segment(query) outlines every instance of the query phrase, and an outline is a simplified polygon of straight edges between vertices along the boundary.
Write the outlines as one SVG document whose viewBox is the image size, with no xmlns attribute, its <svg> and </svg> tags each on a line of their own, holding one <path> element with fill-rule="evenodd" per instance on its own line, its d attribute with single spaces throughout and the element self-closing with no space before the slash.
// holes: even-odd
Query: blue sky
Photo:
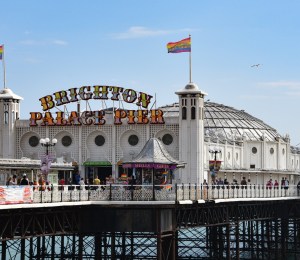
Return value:
<svg viewBox="0 0 300 260">
<path fill-rule="evenodd" d="M 299 101 L 300 97 L 300 54 L 299 50 L 300 34 L 300 1 L 253 0 L 245 1 L 220 1 L 209 0 L 179 1 L 143 0 L 111 1 L 91 0 L 87 1 L 67 0 L 1 0 L 0 44 L 5 44 L 6 85 L 23 98 L 21 114 L 22 119 L 29 119 L 29 112 L 42 112 L 39 98 L 57 91 L 87 85 L 116 85 L 156 95 L 158 106 L 177 102 L 177 97 L 174 92 L 184 87 L 189 81 L 188 53 L 167 54 L 166 43 L 182 40 L 192 34 L 192 81 L 208 94 L 207 99 L 243 110 L 262 120 L 276 129 L 283 135 L 289 132 L 293 146 L 300 143 Z M 263 64 L 258 67 L 250 67 L 254 64 Z M 3 82 L 3 73 L 0 74 L 0 82 Z"/>
</svg>

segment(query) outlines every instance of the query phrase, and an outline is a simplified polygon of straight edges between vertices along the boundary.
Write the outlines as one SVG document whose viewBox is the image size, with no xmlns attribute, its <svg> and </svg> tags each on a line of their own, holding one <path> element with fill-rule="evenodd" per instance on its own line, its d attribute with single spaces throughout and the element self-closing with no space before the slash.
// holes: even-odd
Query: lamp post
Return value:
<svg viewBox="0 0 300 260">
<path fill-rule="evenodd" d="M 44 138 L 40 139 L 40 144 L 44 147 L 46 147 L 46 155 L 50 154 L 49 153 L 49 147 L 51 146 L 55 146 L 57 142 L 57 138 L 56 140 L 55 138 L 51 140 L 51 143 L 49 138 L 42 139 Z"/>
<path fill-rule="evenodd" d="M 214 166 L 212 170 L 213 170 L 212 179 L 213 183 L 215 181 L 217 166 L 217 154 L 222 152 L 220 148 L 218 147 L 213 147 L 209 149 L 209 153 L 214 154 Z"/>
<path fill-rule="evenodd" d="M 46 148 L 46 154 L 41 160 L 41 169 L 42 173 L 45 177 L 45 181 L 47 181 L 47 176 L 51 165 L 52 159 L 53 158 L 49 156 L 49 147 L 54 146 L 56 145 L 57 141 L 58 140 L 54 138 L 50 141 L 51 140 L 47 137 L 48 138 L 40 139 L 40 142 L 41 146 Z"/>
</svg>

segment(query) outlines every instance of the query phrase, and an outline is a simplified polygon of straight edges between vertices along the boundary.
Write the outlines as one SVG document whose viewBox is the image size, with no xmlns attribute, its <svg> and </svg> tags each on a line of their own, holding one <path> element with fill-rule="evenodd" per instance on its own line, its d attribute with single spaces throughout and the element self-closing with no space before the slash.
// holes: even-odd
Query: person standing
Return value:
<svg viewBox="0 0 300 260">
<path fill-rule="evenodd" d="M 46 190 L 45 189 L 46 184 L 44 178 L 42 174 L 39 178 L 38 182 L 39 186 L 39 190 L 42 191 Z"/>
<path fill-rule="evenodd" d="M 7 186 L 12 185 L 13 185 L 12 182 L 12 177 L 9 177 L 6 183 Z"/>
<path fill-rule="evenodd" d="M 285 184 L 284 189 L 288 189 L 289 187 L 289 181 L 285 176 Z"/>
<path fill-rule="evenodd" d="M 71 185 L 73 185 L 73 180 L 70 176 L 70 178 L 68 178 L 68 190 L 72 190 L 75 188 Z"/>
<path fill-rule="evenodd" d="M 93 182 L 94 185 L 100 185 L 101 181 L 100 183 L 100 180 L 97 175 L 96 176 Z"/>
<path fill-rule="evenodd" d="M 29 182 L 25 173 L 23 175 L 22 181 L 21 179 L 20 185 L 29 185 Z"/>
<path fill-rule="evenodd" d="M 300 180 L 297 185 L 297 194 L 299 197 L 300 193 Z"/>
<path fill-rule="evenodd" d="M 81 177 L 79 184 L 80 185 L 85 185 L 84 179 L 82 178 Z"/>
<path fill-rule="evenodd" d="M 275 180 L 274 183 L 274 189 L 278 189 L 279 188 L 279 184 L 277 180 Z"/>
<path fill-rule="evenodd" d="M 74 176 L 75 183 L 76 185 L 80 185 L 80 182 L 81 178 L 78 171 L 77 173 L 76 171 L 75 178 Z"/>
<path fill-rule="evenodd" d="M 58 183 L 58 184 L 63 186 L 64 184 L 65 186 L 65 179 L 63 178 L 61 178 Z"/>
<path fill-rule="evenodd" d="M 247 182 L 245 177 L 243 177 L 241 181 L 241 188 L 244 189 L 244 188 L 247 189 Z"/>
<path fill-rule="evenodd" d="M 82 177 L 79 182 L 80 188 L 82 191 L 84 189 L 85 185 L 84 179 Z"/>
<path fill-rule="evenodd" d="M 203 199 L 206 200 L 208 199 L 208 184 L 205 178 L 202 185 L 203 191 Z"/>
<path fill-rule="evenodd" d="M 96 186 L 100 185 L 101 182 L 99 178 L 98 179 L 98 175 L 97 174 L 93 182 L 93 185 L 98 185 Z M 99 187 L 94 187 L 94 189 L 97 189 Z"/>
<path fill-rule="evenodd" d="M 284 177 L 282 177 L 281 184 L 281 189 L 285 187 L 285 181 Z"/>
<path fill-rule="evenodd" d="M 59 183 L 59 188 L 57 189 L 61 190 L 64 190 L 65 180 L 63 177 L 59 180 L 58 185 Z"/>
<path fill-rule="evenodd" d="M 273 187 L 273 183 L 271 178 L 267 183 L 266 186 L 267 189 L 272 189 Z"/>
<path fill-rule="evenodd" d="M 17 177 L 18 176 L 14 175 L 13 176 L 11 184 L 12 183 L 11 185 L 17 185 Z"/>
</svg>

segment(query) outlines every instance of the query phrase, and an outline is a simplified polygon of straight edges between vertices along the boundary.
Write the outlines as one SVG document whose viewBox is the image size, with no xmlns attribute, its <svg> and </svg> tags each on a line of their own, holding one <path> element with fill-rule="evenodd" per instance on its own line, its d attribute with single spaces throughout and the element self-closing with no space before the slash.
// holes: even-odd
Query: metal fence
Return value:
<svg viewBox="0 0 300 260">
<path fill-rule="evenodd" d="M 33 192 L 33 203 L 69 202 L 82 201 L 177 201 L 175 202 L 188 200 L 192 201 L 203 200 L 230 199 L 245 198 L 267 198 L 290 197 L 299 197 L 300 191 L 295 184 L 288 187 L 273 187 L 269 188 L 264 185 L 220 185 L 200 185 L 186 184 L 164 185 L 127 185 L 111 184 L 109 185 L 101 185 L 79 186 L 75 185 L 69 186 L 66 185 L 62 186 L 53 185 L 49 186 L 32 186 Z"/>
<path fill-rule="evenodd" d="M 177 185 L 177 200 L 208 200 L 223 199 L 252 198 L 267 198 L 290 197 L 296 197 L 300 195 L 300 189 L 297 189 L 297 185 L 293 185 L 278 187 L 267 187 L 264 185 L 259 184 L 255 185 L 199 185 L 185 184 Z"/>
</svg>

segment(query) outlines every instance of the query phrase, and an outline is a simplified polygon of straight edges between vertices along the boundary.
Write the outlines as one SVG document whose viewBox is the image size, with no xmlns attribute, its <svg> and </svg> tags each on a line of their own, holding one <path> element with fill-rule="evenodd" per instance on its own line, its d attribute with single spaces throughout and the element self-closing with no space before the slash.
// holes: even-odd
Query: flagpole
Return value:
<svg viewBox="0 0 300 260">
<path fill-rule="evenodd" d="M 191 65 L 192 67 L 191 61 L 191 57 L 192 47 L 189 53 L 189 80 L 191 84 L 192 82 L 192 70 Z M 191 42 L 191 35 L 189 35 L 190 40 Z"/>
<path fill-rule="evenodd" d="M 3 50 L 2 51 L 2 57 L 3 71 L 3 79 L 4 89 L 6 89 L 6 73 L 5 68 L 4 53 L 4 45 L 2 45 Z"/>
</svg>

